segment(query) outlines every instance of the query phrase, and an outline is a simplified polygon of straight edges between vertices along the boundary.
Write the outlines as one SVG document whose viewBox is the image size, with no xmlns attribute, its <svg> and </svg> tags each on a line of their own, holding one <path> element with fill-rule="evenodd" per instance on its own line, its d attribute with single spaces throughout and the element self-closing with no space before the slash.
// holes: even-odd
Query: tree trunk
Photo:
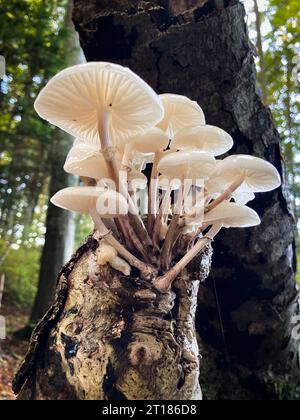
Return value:
<svg viewBox="0 0 300 420">
<path fill-rule="evenodd" d="M 46 228 L 45 243 L 42 254 L 38 288 L 30 319 L 31 324 L 36 324 L 44 315 L 52 304 L 55 294 L 57 274 L 60 272 L 61 268 L 66 262 L 66 250 L 70 248 L 69 242 L 75 237 L 74 215 L 70 212 L 58 208 L 49 203 L 46 222 Z M 73 177 L 65 173 L 62 169 L 65 161 L 66 156 L 72 144 L 71 137 L 63 133 L 57 133 L 57 139 L 54 143 L 51 155 L 51 169 L 49 193 L 50 197 L 54 195 L 59 190 L 71 185 L 74 181 Z M 67 260 L 71 258 L 72 252 L 67 258 Z"/>
<path fill-rule="evenodd" d="M 186 399 L 199 398 L 197 352 L 193 328 L 196 294 L 199 302 L 197 325 L 204 360 L 200 380 L 206 399 L 238 399 L 291 398 L 297 396 L 299 381 L 298 350 L 296 339 L 291 338 L 292 318 L 299 310 L 295 283 L 294 224 L 281 188 L 274 192 L 259 196 L 253 205 L 263 218 L 261 227 L 249 230 L 233 230 L 222 234 L 215 242 L 212 276 L 197 294 L 197 285 L 191 279 L 205 279 L 210 258 L 208 250 L 200 265 L 196 260 L 178 280 L 173 292 L 165 296 L 156 294 L 148 284 L 135 279 L 124 279 L 106 268 L 101 270 L 93 264 L 97 243 L 93 238 L 78 251 L 77 255 L 61 273 L 56 303 L 36 330 L 27 359 L 15 381 L 15 389 L 23 399 L 71 398 L 114 399 Z M 198 101 L 205 111 L 208 123 L 221 126 L 234 136 L 236 153 L 248 153 L 268 159 L 282 172 L 278 135 L 269 110 L 263 106 L 257 92 L 254 61 L 245 23 L 243 6 L 237 1 L 208 1 L 196 8 L 188 1 L 190 9 L 179 16 L 172 14 L 167 2 L 157 1 L 75 0 L 74 20 L 80 35 L 82 46 L 88 60 L 107 60 L 130 66 L 159 92 L 172 92 L 186 95 Z M 221 307 L 216 304 L 216 289 Z M 219 312 L 223 318 L 220 328 Z M 227 345 L 224 351 L 224 336 Z"/>
<path fill-rule="evenodd" d="M 62 210 L 54 206 L 49 201 L 49 205 L 47 213 L 45 243 L 42 254 L 38 288 L 30 318 L 30 324 L 34 325 L 42 318 L 53 302 L 56 286 L 56 278 L 62 267 L 71 257 L 74 249 L 76 224 L 75 226 L 75 215 L 70 212 Z M 53 146 L 50 154 L 51 168 L 49 194 L 51 198 L 58 191 L 69 186 L 73 186 L 76 182 L 76 178 L 64 172 L 63 168 L 67 154 L 73 143 L 73 138 L 67 134 L 60 131 L 56 130 L 53 140 Z M 76 51 L 79 47 L 78 42 L 72 21 L 72 15 L 73 5 L 72 0 L 69 0 L 65 18 L 66 26 L 70 33 L 67 38 L 65 48 L 69 63 L 74 64 L 81 62 L 81 51 Z"/>
<path fill-rule="evenodd" d="M 122 277 L 107 266 L 98 266 L 96 256 L 98 241 L 94 234 L 78 251 L 74 258 L 61 271 L 58 282 L 57 296 L 54 304 L 33 334 L 29 352 L 23 365 L 14 382 L 14 391 L 19 394 L 19 399 L 34 400 L 189 400 L 202 398 L 199 383 L 199 354 L 194 323 L 199 284 L 199 280 L 204 281 L 210 270 L 211 249 L 207 248 L 200 259 L 189 266 L 189 271 L 197 281 L 192 281 L 185 271 L 177 280 L 173 292 L 161 294 L 154 290 L 150 284 L 137 278 Z"/>
</svg>

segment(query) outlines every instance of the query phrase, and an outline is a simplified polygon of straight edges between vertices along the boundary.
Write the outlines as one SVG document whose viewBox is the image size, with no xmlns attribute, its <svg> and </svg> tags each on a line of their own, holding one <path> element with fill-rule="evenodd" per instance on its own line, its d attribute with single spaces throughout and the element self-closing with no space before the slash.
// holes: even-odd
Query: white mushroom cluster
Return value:
<svg viewBox="0 0 300 420">
<path fill-rule="evenodd" d="M 108 264 L 127 275 L 131 274 L 131 267 L 138 269 L 143 278 L 152 282 L 157 291 L 167 292 L 178 275 L 186 266 L 217 234 L 223 228 L 257 226 L 260 222 L 259 214 L 245 205 L 255 198 L 255 193 L 270 191 L 280 186 L 281 181 L 277 170 L 269 163 L 261 159 L 246 155 L 233 155 L 221 160 L 216 157 L 226 154 L 233 146 L 233 138 L 220 128 L 206 124 L 204 113 L 198 104 L 183 96 L 171 94 L 158 95 L 140 78 L 130 70 L 115 64 L 98 62 L 79 65 L 66 69 L 55 76 L 40 93 L 34 106 L 40 116 L 75 137 L 74 144 L 67 157 L 64 170 L 83 178 L 84 186 L 68 188 L 58 192 L 52 199 L 52 203 L 62 208 L 91 215 L 101 239 L 97 257 L 99 265 Z M 185 247 L 184 256 L 180 259 L 177 251 L 180 245 Z"/>
</svg>

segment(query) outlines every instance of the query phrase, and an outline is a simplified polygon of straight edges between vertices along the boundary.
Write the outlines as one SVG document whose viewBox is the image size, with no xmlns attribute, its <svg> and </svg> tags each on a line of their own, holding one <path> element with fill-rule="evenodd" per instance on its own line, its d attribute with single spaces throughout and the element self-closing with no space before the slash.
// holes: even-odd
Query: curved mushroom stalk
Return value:
<svg viewBox="0 0 300 420">
<path fill-rule="evenodd" d="M 177 264 L 163 276 L 158 278 L 153 281 L 153 284 L 156 289 L 162 293 L 168 293 L 171 289 L 173 283 L 178 276 L 186 267 L 204 248 L 210 244 L 221 229 L 223 225 L 215 224 L 211 229 L 203 238 L 199 239 L 197 243 Z"/>
<path fill-rule="evenodd" d="M 159 162 L 158 170 L 164 175 L 168 177 L 175 178 L 178 172 L 183 174 L 181 181 L 182 188 L 181 186 L 179 197 L 181 201 L 177 203 L 175 214 L 174 214 L 162 249 L 161 258 L 161 265 L 163 270 L 165 271 L 169 270 L 172 258 L 172 252 L 175 242 L 178 238 L 179 230 L 181 226 L 179 226 L 183 207 L 184 198 L 187 194 L 186 188 L 188 181 L 192 181 L 190 186 L 198 180 L 207 180 L 213 171 L 214 171 L 216 164 L 214 157 L 210 154 L 200 150 L 193 149 L 193 150 L 182 151 L 168 154 Z"/>
<path fill-rule="evenodd" d="M 176 265 L 163 276 L 153 281 L 153 285 L 162 293 L 167 293 L 171 288 L 172 284 L 181 271 L 203 250 L 205 246 L 212 242 L 223 226 L 227 228 L 232 227 L 253 227 L 260 224 L 260 219 L 257 213 L 253 210 L 245 206 L 234 203 L 224 202 L 217 207 L 206 214 L 203 223 L 205 225 L 212 225 L 211 229 L 193 246 Z"/>
<path fill-rule="evenodd" d="M 103 239 L 114 248 L 115 248 L 119 255 L 123 257 L 130 265 L 140 270 L 141 277 L 146 280 L 150 280 L 154 278 L 157 273 L 157 270 L 149 264 L 146 264 L 137 258 L 126 249 L 118 240 L 114 238 L 110 231 L 107 230 L 99 215 L 96 210 L 92 208 L 90 211 L 90 214 L 101 237 Z"/>
<path fill-rule="evenodd" d="M 205 209 L 205 213 L 209 212 L 215 208 L 220 204 L 226 200 L 230 199 L 232 195 L 243 183 L 245 179 L 244 175 L 240 175 L 236 177 L 236 178 L 224 192 L 209 204 L 207 205 Z"/>
<path fill-rule="evenodd" d="M 210 181 L 214 184 L 224 185 L 225 191 L 216 199 L 209 204 L 206 209 L 206 213 L 215 208 L 225 200 L 231 198 L 232 194 L 238 190 L 249 193 L 261 192 L 265 192 L 273 190 L 279 187 L 281 183 L 280 175 L 279 174 L 275 167 L 268 162 L 256 157 L 245 155 L 234 155 L 226 158 L 222 161 L 219 161 L 217 165 L 216 170 L 212 173 Z"/>
</svg>

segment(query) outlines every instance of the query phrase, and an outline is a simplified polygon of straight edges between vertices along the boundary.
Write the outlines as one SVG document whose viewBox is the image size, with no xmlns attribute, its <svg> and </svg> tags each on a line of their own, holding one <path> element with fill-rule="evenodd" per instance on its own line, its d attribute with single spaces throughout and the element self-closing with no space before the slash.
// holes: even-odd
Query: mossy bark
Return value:
<svg viewBox="0 0 300 420">
<path fill-rule="evenodd" d="M 96 252 L 99 243 L 94 235 L 78 251 L 74 258 L 62 271 L 59 277 L 57 296 L 54 304 L 33 334 L 29 353 L 14 382 L 14 389 L 20 399 L 33 400 L 201 400 L 201 391 L 199 383 L 199 353 L 195 329 L 195 315 L 199 285 L 199 281 L 204 281 L 210 271 L 211 249 L 207 248 L 199 259 L 189 266 L 189 272 L 194 274 L 192 278 L 185 271 L 177 280 L 172 293 L 160 294 L 150 284 L 135 277 L 123 277 L 108 266 L 98 266 Z"/>
</svg>

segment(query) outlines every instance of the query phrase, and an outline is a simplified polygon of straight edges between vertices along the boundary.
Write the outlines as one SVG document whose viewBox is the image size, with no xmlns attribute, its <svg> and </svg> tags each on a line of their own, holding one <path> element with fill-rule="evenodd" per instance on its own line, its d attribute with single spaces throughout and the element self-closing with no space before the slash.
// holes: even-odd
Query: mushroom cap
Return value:
<svg viewBox="0 0 300 420">
<path fill-rule="evenodd" d="M 158 128 L 154 127 L 146 132 L 136 136 L 129 140 L 128 144 L 132 151 L 133 152 L 137 151 L 137 152 L 145 154 L 155 153 L 156 152 L 165 150 L 169 144 L 169 138 L 165 132 Z"/>
<path fill-rule="evenodd" d="M 129 173 L 128 182 L 128 187 L 129 191 L 135 191 L 138 189 L 144 190 L 147 186 L 148 182 L 147 176 L 142 173 L 134 170 Z"/>
<path fill-rule="evenodd" d="M 181 179 L 177 178 L 174 178 L 163 175 L 160 175 L 158 179 L 158 187 L 160 190 L 167 191 L 169 187 L 171 187 L 171 191 L 178 190 L 180 187 L 182 182 Z"/>
<path fill-rule="evenodd" d="M 68 210 L 85 214 L 88 214 L 91 208 L 96 205 L 99 198 L 105 203 L 105 208 L 108 209 L 111 202 L 113 213 L 104 212 L 100 215 L 105 218 L 111 218 L 118 214 L 126 214 L 128 211 L 128 205 L 126 199 L 120 194 L 112 190 L 100 187 L 70 187 L 59 191 L 51 198 L 51 202 L 58 207 Z M 115 211 L 116 208 L 117 214 Z"/>
<path fill-rule="evenodd" d="M 167 155 L 161 159 L 158 165 L 158 169 L 160 173 L 169 177 L 176 178 L 179 176 L 187 177 L 191 177 L 193 181 L 198 180 L 208 179 L 211 175 L 215 168 L 216 163 L 214 157 L 210 154 L 207 153 L 200 150 L 191 149 L 189 150 L 171 153 Z"/>
<path fill-rule="evenodd" d="M 118 254 L 115 248 L 110 245 L 104 241 L 102 241 L 101 240 L 100 245 L 96 252 L 97 257 L 97 261 L 99 265 L 104 265 L 108 263 L 116 257 L 117 257 Z"/>
<path fill-rule="evenodd" d="M 159 97 L 147 83 L 129 69 L 116 64 L 101 62 L 94 62 L 78 65 L 68 68 L 57 74 L 40 93 L 35 103 L 35 109 L 40 116 L 63 130 L 76 137 L 82 138 L 86 141 L 99 147 L 98 120 L 99 116 L 107 112 L 110 116 L 109 125 L 111 137 L 115 143 L 145 131 L 156 125 L 162 119 L 164 111 Z"/>
<path fill-rule="evenodd" d="M 108 170 L 106 162 L 101 151 L 97 148 L 83 141 L 75 141 L 74 145 L 69 152 L 64 166 L 64 170 L 68 173 L 79 176 L 92 178 L 98 180 L 104 178 L 110 178 L 109 170 Z"/>
<path fill-rule="evenodd" d="M 104 193 L 99 196 L 96 203 L 96 209 L 99 215 L 103 218 L 114 218 L 120 215 L 124 215 L 128 214 L 129 210 L 129 206 L 127 201 L 123 195 L 112 190 L 107 189 Z"/>
<path fill-rule="evenodd" d="M 219 178 L 217 181 L 213 178 L 212 177 L 205 185 L 206 190 L 210 196 L 214 199 L 218 197 L 230 184 L 229 182 L 224 183 Z M 231 197 L 235 200 L 236 203 L 240 204 L 245 205 L 249 202 L 255 199 L 255 196 L 253 192 L 245 191 L 244 192 L 243 185 L 242 186 L 237 189 L 237 190 L 233 192 Z M 221 161 L 216 161 L 219 162 Z"/>
<path fill-rule="evenodd" d="M 228 185 L 238 176 L 244 176 L 245 178 L 240 191 L 247 192 L 265 192 L 273 190 L 277 188 L 281 185 L 281 181 L 280 176 L 276 168 L 268 162 L 262 159 L 248 155 L 232 155 L 219 162 L 214 172 L 211 177 L 212 182 L 224 185 Z"/>
<path fill-rule="evenodd" d="M 161 94 L 160 97 L 164 107 L 164 118 L 156 125 L 161 129 L 167 133 L 171 140 L 177 132 L 186 127 L 191 126 L 200 126 L 205 124 L 205 117 L 203 111 L 199 105 L 195 102 L 184 96 L 173 94 Z"/>
<path fill-rule="evenodd" d="M 253 201 L 255 198 L 255 194 L 251 192 L 243 192 L 242 190 L 238 189 L 232 195 L 232 197 L 236 203 L 243 205 L 245 205 L 251 201 Z"/>
<path fill-rule="evenodd" d="M 243 205 L 238 204 L 224 201 L 215 208 L 206 214 L 204 218 L 204 223 L 214 224 L 217 223 L 223 224 L 222 225 L 227 228 L 234 227 L 250 227 L 259 225 L 261 221 L 257 213 L 252 209 Z"/>
<path fill-rule="evenodd" d="M 214 126 L 206 125 L 204 126 L 188 127 L 181 130 L 175 135 L 170 145 L 171 149 L 176 150 L 183 150 L 193 148 L 197 148 L 206 152 L 212 153 L 215 157 L 223 154 L 227 152 L 232 148 L 234 143 L 232 137 L 226 132 L 220 128 Z"/>
</svg>

